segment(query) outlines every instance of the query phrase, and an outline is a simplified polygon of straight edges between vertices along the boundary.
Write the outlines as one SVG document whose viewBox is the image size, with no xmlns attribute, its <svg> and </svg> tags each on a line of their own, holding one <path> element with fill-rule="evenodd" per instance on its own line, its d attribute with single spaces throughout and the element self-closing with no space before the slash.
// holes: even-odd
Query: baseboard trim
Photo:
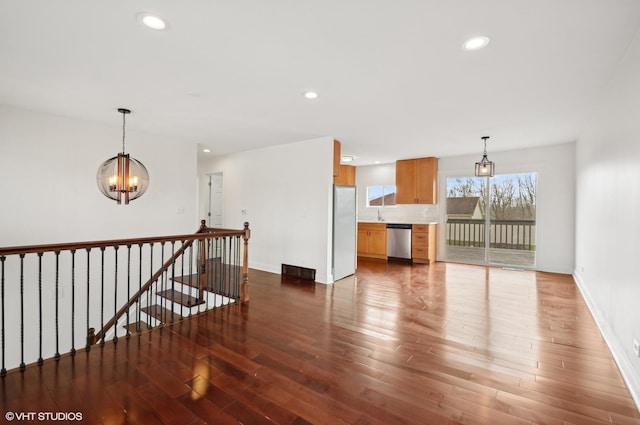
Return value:
<svg viewBox="0 0 640 425">
<path fill-rule="evenodd" d="M 598 327 L 609 349 L 630 392 L 637 409 L 640 413 L 640 379 L 625 351 L 590 295 L 583 281 L 578 273 L 574 270 L 573 277 L 575 282 L 586 303 L 588 308 Z"/>
</svg>

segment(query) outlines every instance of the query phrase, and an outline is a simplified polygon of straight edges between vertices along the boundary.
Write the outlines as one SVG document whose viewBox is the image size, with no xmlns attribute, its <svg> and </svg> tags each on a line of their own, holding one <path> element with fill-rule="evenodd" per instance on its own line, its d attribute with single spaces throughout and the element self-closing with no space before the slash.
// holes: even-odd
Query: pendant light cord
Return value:
<svg viewBox="0 0 640 425">
<path fill-rule="evenodd" d="M 126 113 L 124 112 L 122 113 L 123 117 L 123 129 L 122 146 L 122 153 L 125 154 L 125 121 Z"/>
</svg>

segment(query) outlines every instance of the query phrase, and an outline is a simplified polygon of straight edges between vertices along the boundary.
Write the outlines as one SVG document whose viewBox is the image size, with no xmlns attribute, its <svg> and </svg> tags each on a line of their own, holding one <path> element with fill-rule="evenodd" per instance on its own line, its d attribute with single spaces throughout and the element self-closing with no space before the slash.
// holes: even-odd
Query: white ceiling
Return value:
<svg viewBox="0 0 640 425">
<path fill-rule="evenodd" d="M 490 136 L 488 152 L 574 141 L 589 118 L 595 104 L 640 25 L 640 0 L 373 0 L 108 0 L 0 0 L 0 104 L 119 126 L 122 122 L 117 107 L 129 107 L 134 113 L 127 118 L 127 128 L 173 136 L 209 147 L 214 155 L 332 135 L 343 143 L 343 153 L 357 156 L 356 165 L 420 156 L 447 156 L 482 152 L 481 136 Z M 171 29 L 161 32 L 145 29 L 135 20 L 139 12 L 153 12 L 168 19 Z M 460 48 L 464 40 L 473 35 L 488 35 L 492 42 L 482 51 L 466 52 Z M 301 95 L 307 89 L 317 90 L 319 98 L 310 102 Z"/>
</svg>

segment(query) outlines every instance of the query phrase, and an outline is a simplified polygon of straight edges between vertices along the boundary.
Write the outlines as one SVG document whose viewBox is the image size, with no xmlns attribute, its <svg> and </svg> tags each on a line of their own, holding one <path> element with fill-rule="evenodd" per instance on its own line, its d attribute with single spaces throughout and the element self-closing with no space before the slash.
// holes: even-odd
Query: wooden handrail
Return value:
<svg viewBox="0 0 640 425">
<path fill-rule="evenodd" d="M 207 233 L 200 232 L 192 234 L 137 238 L 106 240 L 52 244 L 19 246 L 11 247 L 0 247 L 0 256 L 61 251 L 67 251 L 117 246 L 137 245 L 141 244 L 193 240 L 200 240 L 210 238 L 212 233 L 219 237 L 243 235 L 245 230 L 236 230 L 212 228 L 207 228 Z"/>
</svg>

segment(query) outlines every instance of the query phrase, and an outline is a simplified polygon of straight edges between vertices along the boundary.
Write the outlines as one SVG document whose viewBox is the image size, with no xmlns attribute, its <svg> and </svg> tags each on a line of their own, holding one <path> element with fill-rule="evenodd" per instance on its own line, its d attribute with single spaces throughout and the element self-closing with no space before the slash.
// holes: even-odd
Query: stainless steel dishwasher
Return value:
<svg viewBox="0 0 640 425">
<path fill-rule="evenodd" d="M 389 223 L 386 225 L 387 231 L 387 256 L 389 260 L 394 260 L 411 261 L 411 243 L 412 239 L 411 234 L 411 224 Z"/>
</svg>

